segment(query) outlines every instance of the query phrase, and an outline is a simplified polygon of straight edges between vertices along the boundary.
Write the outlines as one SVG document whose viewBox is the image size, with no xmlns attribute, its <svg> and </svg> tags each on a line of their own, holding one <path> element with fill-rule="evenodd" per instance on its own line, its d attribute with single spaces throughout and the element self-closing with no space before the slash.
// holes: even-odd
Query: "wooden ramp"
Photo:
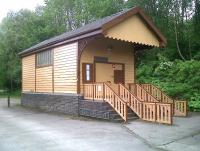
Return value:
<svg viewBox="0 0 200 151">
<path fill-rule="evenodd" d="M 173 105 L 173 115 L 175 116 L 179 116 L 186 117 L 187 115 L 187 101 L 175 100 L 174 100 L 163 92 L 163 91 L 154 85 L 150 84 L 141 84 L 141 87 L 155 98 L 160 102 L 172 103 L 171 104 Z M 130 84 L 133 85 L 129 87 L 135 87 L 134 85 L 136 84 Z"/>
<path fill-rule="evenodd" d="M 108 84 L 104 83 L 96 83 L 94 84 L 85 84 L 84 87 L 84 98 L 90 100 L 100 100 L 108 102 L 112 107 L 121 117 L 125 122 L 128 120 L 128 116 L 127 112 L 129 108 L 138 115 L 138 117 L 142 119 L 142 120 L 160 123 L 168 124 L 172 124 L 172 105 L 169 103 L 163 103 L 156 100 L 153 96 L 149 95 L 147 95 L 148 93 L 143 89 L 141 88 L 142 92 L 140 93 L 142 93 L 146 92 L 146 98 L 140 97 L 138 97 L 133 93 L 127 89 L 127 88 L 120 84 L 118 86 L 118 93 L 115 92 Z"/>
<path fill-rule="evenodd" d="M 138 95 L 136 95 L 130 91 L 124 86 L 121 84 L 119 84 L 119 93 L 121 98 L 122 98 L 128 102 L 128 106 L 143 120 L 148 121 L 160 123 L 169 124 L 171 125 L 173 123 L 172 120 L 173 120 L 172 115 L 172 105 L 168 103 L 163 103 L 159 102 L 152 96 L 144 91 L 138 84 Z"/>
</svg>

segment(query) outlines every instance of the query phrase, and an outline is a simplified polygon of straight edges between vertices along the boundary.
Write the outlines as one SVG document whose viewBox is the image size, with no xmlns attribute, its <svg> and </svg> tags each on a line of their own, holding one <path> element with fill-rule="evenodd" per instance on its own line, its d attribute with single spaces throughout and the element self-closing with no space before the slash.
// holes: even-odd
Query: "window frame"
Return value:
<svg viewBox="0 0 200 151">
<path fill-rule="evenodd" d="M 48 50 L 47 50 L 36 53 L 36 68 L 41 68 L 46 67 L 53 66 L 54 54 L 52 49 Z M 51 52 L 47 54 L 50 55 L 50 59 L 49 61 L 50 63 L 46 64 L 48 63 L 41 64 L 41 62 L 42 58 L 44 62 L 47 62 L 47 55 L 44 55 L 45 52 Z M 39 55 L 41 60 L 40 59 L 40 63 L 39 61 L 38 57 L 39 59 Z"/>
</svg>

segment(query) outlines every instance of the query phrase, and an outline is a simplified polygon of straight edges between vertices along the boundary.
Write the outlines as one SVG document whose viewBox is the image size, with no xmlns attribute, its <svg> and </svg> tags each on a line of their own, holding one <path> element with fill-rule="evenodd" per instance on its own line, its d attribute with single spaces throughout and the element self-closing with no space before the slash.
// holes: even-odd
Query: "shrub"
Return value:
<svg viewBox="0 0 200 151">
<path fill-rule="evenodd" d="M 195 111 L 199 111 L 200 107 L 200 61 L 193 60 L 189 61 L 183 61 L 177 60 L 173 61 L 173 62 L 166 59 L 161 58 L 161 59 L 157 61 L 157 65 L 152 66 L 151 64 L 147 62 L 146 64 L 140 64 L 137 68 L 137 78 L 138 82 L 143 83 L 151 83 L 156 85 L 159 87 L 170 96 L 174 98 L 184 100 L 188 100 L 190 109 Z"/>
</svg>

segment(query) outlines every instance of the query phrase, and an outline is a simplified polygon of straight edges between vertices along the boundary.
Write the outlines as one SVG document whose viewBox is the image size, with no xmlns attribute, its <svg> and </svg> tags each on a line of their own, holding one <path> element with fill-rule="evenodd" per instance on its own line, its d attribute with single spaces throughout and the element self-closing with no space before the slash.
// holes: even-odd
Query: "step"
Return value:
<svg viewBox="0 0 200 151">
<path fill-rule="evenodd" d="M 81 100 L 80 102 L 80 106 L 85 106 L 89 108 L 95 108 L 97 106 L 104 110 L 108 110 L 112 109 L 112 108 L 109 103 L 95 100 L 96 101 L 88 100 Z"/>
<path fill-rule="evenodd" d="M 112 119 L 109 121 L 120 123 L 124 122 L 125 121 L 121 118 L 115 118 L 117 119 Z"/>
<path fill-rule="evenodd" d="M 113 119 L 110 121 L 119 122 L 120 122 L 120 123 L 125 121 L 120 117 L 120 118 Z M 128 117 L 128 121 L 133 121 L 139 119 L 138 117 Z"/>
<path fill-rule="evenodd" d="M 131 121 L 139 119 L 139 117 L 128 117 L 128 121 Z"/>
<path fill-rule="evenodd" d="M 124 122 L 124 121 L 120 115 L 116 112 L 108 102 L 95 101 L 89 100 L 81 100 L 80 103 L 80 108 L 85 109 L 88 114 L 89 115 L 83 115 L 81 116 L 86 116 L 93 117 L 98 116 L 98 112 L 99 113 L 101 114 L 102 111 L 103 114 L 107 114 L 109 116 L 110 120 L 111 121 Z M 129 107 L 127 108 L 128 120 L 138 119 L 138 117 Z M 87 110 L 91 110 L 91 116 L 90 114 Z M 94 114 L 92 113 L 97 113 L 97 114 L 92 115 Z M 100 117 L 95 117 L 98 118 L 102 118 Z"/>
</svg>

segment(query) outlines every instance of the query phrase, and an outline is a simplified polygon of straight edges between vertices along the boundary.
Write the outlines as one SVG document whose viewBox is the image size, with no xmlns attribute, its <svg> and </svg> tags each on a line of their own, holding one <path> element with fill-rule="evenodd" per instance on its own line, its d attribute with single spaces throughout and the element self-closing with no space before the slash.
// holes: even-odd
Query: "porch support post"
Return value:
<svg viewBox="0 0 200 151">
<path fill-rule="evenodd" d="M 80 65 L 81 61 L 80 63 L 81 57 L 81 55 L 83 51 L 88 44 L 90 42 L 96 38 L 96 37 L 100 35 L 97 35 L 83 39 L 79 40 L 78 43 L 77 58 L 77 94 L 80 94 Z"/>
<path fill-rule="evenodd" d="M 133 46 L 134 55 L 133 53 L 134 63 L 134 83 L 136 83 L 136 50 Z"/>
</svg>

